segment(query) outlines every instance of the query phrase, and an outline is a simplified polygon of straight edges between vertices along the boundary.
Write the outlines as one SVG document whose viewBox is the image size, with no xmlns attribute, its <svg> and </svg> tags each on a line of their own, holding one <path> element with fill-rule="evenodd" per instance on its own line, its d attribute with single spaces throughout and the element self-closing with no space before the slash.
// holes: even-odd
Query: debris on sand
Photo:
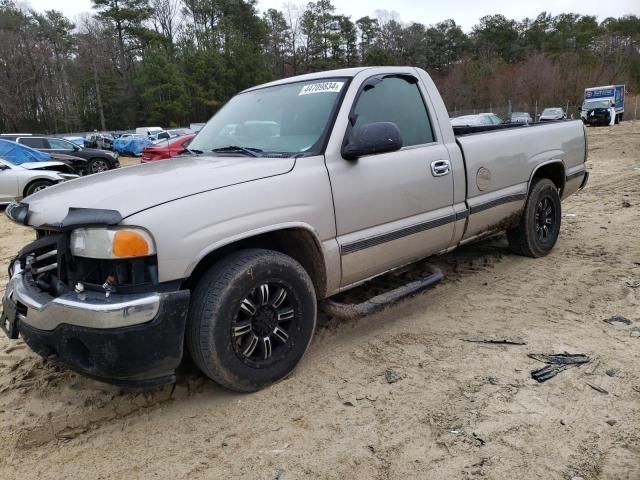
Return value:
<svg viewBox="0 0 640 480">
<path fill-rule="evenodd" d="M 473 437 L 476 441 L 479 447 L 480 446 L 484 446 L 486 443 L 486 441 L 479 435 L 475 432 L 472 432 Z"/>
<path fill-rule="evenodd" d="M 627 280 L 629 281 L 625 281 L 625 285 L 630 288 L 637 289 L 635 288 L 640 288 L 640 281 L 636 280 Z"/>
<path fill-rule="evenodd" d="M 493 344 L 516 345 L 526 345 L 526 342 L 522 339 L 518 337 L 511 337 L 513 338 L 505 337 L 464 337 L 460 339 L 465 342 L 480 343 Z"/>
<path fill-rule="evenodd" d="M 400 374 L 396 371 L 390 368 L 389 368 L 385 370 L 385 380 L 390 384 L 395 383 L 399 381 L 403 378 L 401 374 Z"/>
<path fill-rule="evenodd" d="M 636 326 L 637 327 L 633 327 L 630 331 L 630 337 L 635 338 L 636 338 L 640 337 L 640 327 Z"/>
<path fill-rule="evenodd" d="M 601 387 L 598 386 L 590 383 L 588 382 L 586 382 L 587 385 L 600 393 L 604 394 L 608 394 L 609 392 Z"/>
<path fill-rule="evenodd" d="M 553 364 L 571 364 L 569 365 L 587 363 L 591 361 L 591 358 L 586 355 L 582 354 L 576 354 L 563 353 L 559 354 L 527 354 L 531 358 L 540 361 L 544 363 Z"/>
<path fill-rule="evenodd" d="M 545 367 L 531 371 L 532 378 L 540 383 L 544 382 L 554 377 L 560 372 L 576 366 L 590 362 L 591 358 L 582 354 L 573 354 L 563 353 L 561 354 L 552 354 L 548 355 L 542 354 L 528 354 L 529 357 L 542 362 L 549 364 Z"/>
<path fill-rule="evenodd" d="M 625 199 L 622 203 L 622 207 L 627 208 L 631 207 L 632 205 L 626 200 Z"/>
<path fill-rule="evenodd" d="M 626 325 L 631 325 L 632 321 L 628 319 L 627 318 L 617 314 L 616 314 L 607 319 L 602 320 L 611 325 L 621 324 Z"/>
</svg>

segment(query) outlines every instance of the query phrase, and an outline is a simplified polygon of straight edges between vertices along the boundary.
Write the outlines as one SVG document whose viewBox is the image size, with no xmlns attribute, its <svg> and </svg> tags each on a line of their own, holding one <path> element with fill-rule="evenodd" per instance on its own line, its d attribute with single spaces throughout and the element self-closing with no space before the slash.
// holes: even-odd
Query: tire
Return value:
<svg viewBox="0 0 640 480">
<path fill-rule="evenodd" d="M 25 197 L 49 187 L 54 184 L 50 181 L 44 180 L 36 180 L 27 185 L 24 192 Z"/>
<path fill-rule="evenodd" d="M 100 173 L 106 171 L 110 169 L 109 163 L 107 160 L 99 158 L 93 158 L 89 163 L 87 167 L 87 173 L 90 174 Z"/>
<path fill-rule="evenodd" d="M 270 250 L 249 249 L 235 252 L 217 263 L 200 279 L 192 295 L 186 334 L 187 347 L 195 363 L 206 376 L 228 389 L 241 392 L 253 392 L 280 380 L 292 372 L 310 344 L 316 326 L 317 304 L 313 283 L 302 266 L 289 256 Z"/>
<path fill-rule="evenodd" d="M 559 235 L 561 224 L 561 204 L 558 189 L 552 181 L 546 178 L 536 179 L 532 186 L 518 226 L 506 232 L 512 252 L 521 255 L 536 258 L 545 256 L 552 250 L 556 243 Z"/>
<path fill-rule="evenodd" d="M 614 123 L 617 124 L 621 123 L 620 122 L 620 115 L 617 115 L 617 113 L 615 119 Z"/>
</svg>

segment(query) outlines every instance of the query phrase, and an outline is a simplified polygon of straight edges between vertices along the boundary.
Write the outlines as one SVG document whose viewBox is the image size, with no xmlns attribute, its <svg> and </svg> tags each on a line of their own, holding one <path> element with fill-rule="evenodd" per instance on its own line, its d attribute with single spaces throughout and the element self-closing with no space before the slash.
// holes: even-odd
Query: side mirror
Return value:
<svg viewBox="0 0 640 480">
<path fill-rule="evenodd" d="M 363 156 L 387 153 L 400 150 L 403 144 L 400 131 L 397 125 L 391 122 L 378 122 L 366 124 L 352 130 L 348 143 L 342 148 L 342 156 L 346 159 L 353 160 Z"/>
</svg>

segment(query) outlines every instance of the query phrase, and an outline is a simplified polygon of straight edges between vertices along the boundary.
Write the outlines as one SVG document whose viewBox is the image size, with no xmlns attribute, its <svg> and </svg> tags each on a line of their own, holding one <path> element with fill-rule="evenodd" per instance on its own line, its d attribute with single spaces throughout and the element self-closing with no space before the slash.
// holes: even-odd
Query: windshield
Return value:
<svg viewBox="0 0 640 480">
<path fill-rule="evenodd" d="M 559 108 L 551 108 L 547 109 L 544 109 L 542 113 L 542 115 L 560 115 L 562 114 L 562 110 Z"/>
<path fill-rule="evenodd" d="M 602 100 L 598 101 L 585 101 L 583 104 L 582 109 L 585 110 L 589 110 L 597 108 L 609 108 L 610 104 L 611 103 L 607 100 Z"/>
<path fill-rule="evenodd" d="M 271 154 L 280 154 L 293 155 L 303 153 L 315 154 L 319 153 L 333 113 L 337 107 L 340 94 L 346 87 L 347 79 L 320 79 L 311 81 L 293 83 L 264 88 L 240 94 L 230 100 L 204 127 L 192 142 L 189 148 L 193 151 L 209 152 L 219 149 L 232 150 L 228 147 L 241 147 L 255 152 L 259 155 Z"/>
</svg>

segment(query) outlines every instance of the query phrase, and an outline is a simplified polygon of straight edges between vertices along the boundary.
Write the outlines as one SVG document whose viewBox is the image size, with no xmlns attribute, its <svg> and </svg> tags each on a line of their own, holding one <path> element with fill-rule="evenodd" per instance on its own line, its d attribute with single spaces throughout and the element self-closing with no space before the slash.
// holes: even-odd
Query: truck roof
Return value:
<svg viewBox="0 0 640 480">
<path fill-rule="evenodd" d="M 340 69 L 318 72 L 290 77 L 259 85 L 247 89 L 240 93 L 242 93 L 267 87 L 284 84 L 311 80 L 341 77 L 353 78 L 358 74 L 363 71 L 375 68 L 378 72 L 381 68 L 387 70 L 391 73 L 395 72 L 396 73 L 402 72 L 411 73 L 417 73 L 417 69 L 413 67 L 400 66 L 394 67 L 388 67 L 368 66 L 366 67 L 361 67 Z"/>
</svg>

